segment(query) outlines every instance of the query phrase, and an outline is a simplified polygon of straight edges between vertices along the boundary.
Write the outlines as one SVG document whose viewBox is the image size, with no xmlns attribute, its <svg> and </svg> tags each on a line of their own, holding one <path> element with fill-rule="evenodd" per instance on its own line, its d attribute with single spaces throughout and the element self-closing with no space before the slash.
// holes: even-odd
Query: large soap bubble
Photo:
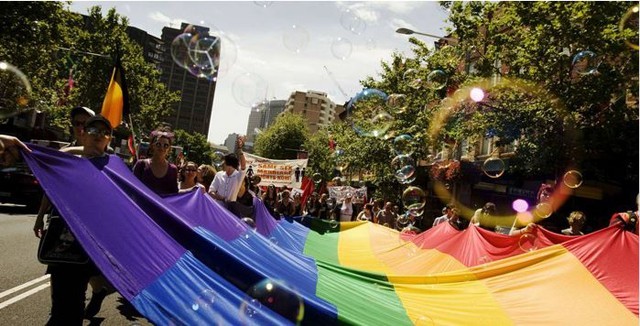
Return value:
<svg viewBox="0 0 640 326">
<path fill-rule="evenodd" d="M 595 53 L 591 51 L 586 50 L 580 52 L 575 55 L 573 59 L 572 64 L 573 71 L 581 75 L 587 75 L 594 74 L 597 70 L 599 62 Z"/>
<path fill-rule="evenodd" d="M 283 33 L 283 43 L 285 47 L 292 52 L 299 53 L 306 48 L 309 42 L 310 38 L 308 31 L 304 28 L 298 25 L 293 25 Z"/>
<path fill-rule="evenodd" d="M 414 159 L 408 155 L 397 155 L 391 162 L 392 169 L 393 169 L 396 180 L 403 184 L 407 184 L 413 182 L 415 179 L 415 171 L 416 171 Z"/>
<path fill-rule="evenodd" d="M 350 124 L 356 133 L 361 136 L 368 137 L 375 137 L 384 138 L 395 119 L 385 111 L 387 98 L 386 93 L 376 89 L 365 89 L 354 96 L 347 106 L 347 115 L 346 122 Z"/>
<path fill-rule="evenodd" d="M 353 49 L 353 43 L 348 39 L 343 37 L 339 37 L 334 39 L 331 45 L 331 51 L 333 56 L 341 60 L 345 60 L 350 57 Z"/>
<path fill-rule="evenodd" d="M 441 70 L 435 70 L 428 74 L 426 84 L 427 87 L 433 90 L 437 90 L 441 89 L 446 86 L 448 79 L 448 78 L 445 72 Z"/>
<path fill-rule="evenodd" d="M 411 186 L 404 190 L 402 197 L 402 202 L 404 206 L 407 211 L 411 210 L 412 211 L 419 211 L 423 209 L 426 203 L 427 197 L 425 192 L 419 187 Z"/>
<path fill-rule="evenodd" d="M 619 28 L 622 33 L 626 44 L 633 49 L 638 50 L 639 48 L 639 7 L 637 3 L 630 8 L 622 18 L 619 25 Z"/>
<path fill-rule="evenodd" d="M 18 68 L 6 62 L 0 61 L 0 119 L 10 117 L 28 108 L 32 91 L 30 83 L 25 74 L 21 72 Z"/>
<path fill-rule="evenodd" d="M 356 13 L 349 9 L 346 9 L 342 14 L 340 20 L 342 27 L 351 32 L 358 35 L 362 34 L 366 28 L 366 22 L 359 17 Z"/>
<path fill-rule="evenodd" d="M 267 82 L 259 75 L 252 73 L 245 73 L 235 78 L 232 84 L 232 94 L 237 103 L 245 107 L 252 107 L 252 105 L 264 98 L 267 94 L 268 86 Z"/>
</svg>

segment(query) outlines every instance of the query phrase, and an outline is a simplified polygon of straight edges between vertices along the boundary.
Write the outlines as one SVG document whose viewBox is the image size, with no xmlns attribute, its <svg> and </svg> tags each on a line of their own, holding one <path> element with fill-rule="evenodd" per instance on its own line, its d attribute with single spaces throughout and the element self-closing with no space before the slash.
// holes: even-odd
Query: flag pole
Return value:
<svg viewBox="0 0 640 326">
<path fill-rule="evenodd" d="M 132 121 L 131 114 L 129 114 L 129 118 L 130 130 L 132 135 L 132 139 L 134 151 L 134 156 L 137 162 L 138 158 L 138 152 L 135 145 L 136 144 L 136 140 L 134 130 L 134 126 Z"/>
</svg>

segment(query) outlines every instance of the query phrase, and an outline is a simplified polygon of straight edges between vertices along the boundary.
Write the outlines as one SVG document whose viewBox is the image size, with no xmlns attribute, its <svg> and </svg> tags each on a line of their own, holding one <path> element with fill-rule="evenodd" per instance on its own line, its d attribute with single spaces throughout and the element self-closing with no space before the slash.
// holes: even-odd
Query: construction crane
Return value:
<svg viewBox="0 0 640 326">
<path fill-rule="evenodd" d="M 332 72 L 328 69 L 326 65 L 324 66 L 323 66 L 328 75 L 334 83 L 341 93 L 345 98 L 350 98 L 350 97 L 342 88 L 335 78 Z"/>
</svg>

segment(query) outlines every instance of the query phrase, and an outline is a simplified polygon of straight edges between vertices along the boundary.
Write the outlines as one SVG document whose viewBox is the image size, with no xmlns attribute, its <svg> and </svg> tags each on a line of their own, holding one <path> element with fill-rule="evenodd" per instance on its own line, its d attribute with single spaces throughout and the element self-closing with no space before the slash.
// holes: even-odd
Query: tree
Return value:
<svg viewBox="0 0 640 326">
<path fill-rule="evenodd" d="M 519 141 L 514 158 L 510 162 L 511 171 L 534 177 L 558 177 L 569 167 L 578 166 L 588 178 L 605 181 L 638 183 L 638 135 L 637 131 L 638 51 L 632 51 L 623 41 L 629 37 L 628 31 L 619 31 L 618 26 L 621 17 L 632 4 L 621 2 L 482 2 L 454 2 L 442 4 L 450 9 L 451 35 L 460 41 L 454 46 L 444 45 L 430 51 L 420 40 L 412 38 L 414 57 L 406 58 L 394 53 L 390 63 L 382 63 L 383 71 L 379 79 L 367 78 L 361 82 L 366 87 L 377 88 L 390 94 L 396 93 L 405 95 L 406 109 L 389 109 L 395 120 L 392 130 L 398 133 L 409 133 L 417 140 L 415 157 L 425 157 L 430 148 L 440 148 L 445 143 L 461 145 L 463 141 L 495 136 L 499 147 Z M 449 77 L 445 88 L 412 87 L 406 76 L 410 69 L 417 70 L 417 78 L 424 80 L 432 71 L 441 70 Z M 587 49 L 597 55 L 598 74 L 581 71 L 587 63 L 572 64 L 575 55 Z M 469 93 L 474 86 L 484 90 L 485 96 L 479 103 L 469 100 Z M 636 110 L 630 109 L 624 101 L 630 98 L 634 100 Z"/>
<path fill-rule="evenodd" d="M 179 100 L 177 93 L 169 91 L 167 87 L 159 81 L 160 73 L 153 64 L 145 62 L 141 47 L 130 40 L 126 33 L 128 22 L 126 18 L 118 14 L 113 7 L 103 18 L 100 7 L 96 6 L 89 9 L 88 16 L 84 22 L 84 27 L 80 29 L 74 41 L 76 47 L 85 51 L 106 54 L 111 58 L 120 57 L 126 73 L 132 117 L 134 124 L 135 132 L 145 135 L 159 125 L 162 120 L 168 116 L 171 111 L 171 104 Z M 78 88 L 73 95 L 74 101 L 93 107 L 101 107 L 113 66 L 113 59 L 108 59 L 92 56 L 83 56 L 80 61 L 78 76 Z"/>
<path fill-rule="evenodd" d="M 0 12 L 0 26 L 3 31 L 0 35 L 0 57 L 17 67 L 27 76 L 32 85 L 31 106 L 46 113 L 48 125 L 58 127 L 68 132 L 68 112 L 73 106 L 84 105 L 99 112 L 110 79 L 115 58 L 119 55 L 126 72 L 132 114 L 135 130 L 139 135 L 146 134 L 170 113 L 171 104 L 179 99 L 175 92 L 170 92 L 159 80 L 159 73 L 153 64 L 145 62 L 141 47 L 131 41 L 126 34 L 127 18 L 120 16 L 113 8 L 103 17 L 100 7 L 90 8 L 87 18 L 68 11 L 68 4 L 60 2 L 11 2 L 5 4 Z M 63 90 L 69 79 L 69 70 L 73 68 L 74 87 L 68 96 L 63 96 Z M 87 53 L 99 54 L 104 56 L 91 55 Z"/>
<path fill-rule="evenodd" d="M 295 159 L 297 156 L 297 152 L 307 140 L 309 133 L 306 121 L 301 115 L 286 112 L 276 118 L 274 124 L 269 127 L 258 135 L 254 145 L 254 149 L 257 155 L 272 159 Z"/>
<path fill-rule="evenodd" d="M 175 129 L 175 135 L 174 146 L 183 146 L 183 150 L 189 150 L 185 153 L 185 160 L 194 162 L 197 164 L 211 164 L 213 151 L 208 141 L 206 136 L 200 133 L 190 133 L 181 129 Z"/>
</svg>

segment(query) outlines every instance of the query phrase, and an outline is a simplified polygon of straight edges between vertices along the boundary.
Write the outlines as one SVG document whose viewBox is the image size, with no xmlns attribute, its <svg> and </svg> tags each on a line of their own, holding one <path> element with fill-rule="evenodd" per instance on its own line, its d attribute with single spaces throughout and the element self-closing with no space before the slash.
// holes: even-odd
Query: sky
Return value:
<svg viewBox="0 0 640 326">
<path fill-rule="evenodd" d="M 113 7 L 122 15 L 128 17 L 130 25 L 141 29 L 159 38 L 164 26 L 179 28 L 182 22 L 209 27 L 213 34 L 222 35 L 221 61 L 208 136 L 210 142 L 221 145 L 230 133 L 245 134 L 252 103 L 267 99 L 287 99 L 292 92 L 311 90 L 325 92 L 336 104 L 341 104 L 362 89 L 359 81 L 369 76 L 378 78 L 382 61 L 389 61 L 394 51 L 410 56 L 411 52 L 408 36 L 395 33 L 396 29 L 402 27 L 429 34 L 444 35 L 447 13 L 437 2 L 425 1 L 404 2 L 396 1 L 337 2 L 321 1 L 236 1 L 182 2 L 172 1 L 143 2 L 73 1 L 70 11 L 86 14 L 89 7 L 99 4 L 104 12 Z M 431 45 L 436 40 L 425 37 L 424 41 Z"/>
</svg>

